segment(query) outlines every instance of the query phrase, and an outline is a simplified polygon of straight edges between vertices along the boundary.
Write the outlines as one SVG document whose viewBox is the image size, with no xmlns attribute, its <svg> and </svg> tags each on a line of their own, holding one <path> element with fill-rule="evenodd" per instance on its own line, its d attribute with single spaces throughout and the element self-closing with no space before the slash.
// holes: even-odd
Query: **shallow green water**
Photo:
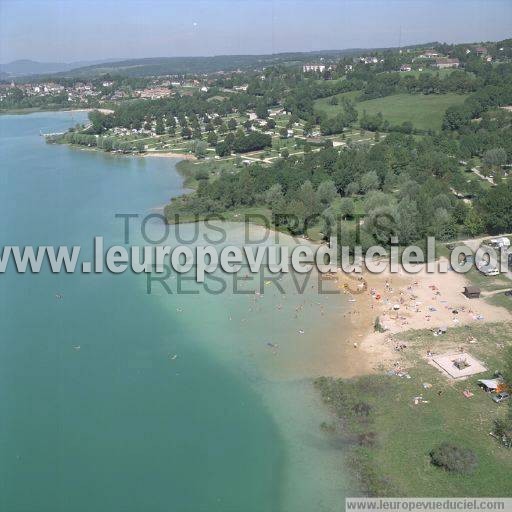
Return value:
<svg viewBox="0 0 512 512">
<path fill-rule="evenodd" d="M 285 299 L 272 292 L 257 300 L 253 295 L 170 295 L 161 290 L 147 295 L 145 278 L 139 275 L 19 274 L 10 271 L 0 277 L 0 509 L 8 512 L 121 511 L 273 511 L 340 510 L 344 489 L 340 450 L 323 437 L 317 426 L 326 417 L 304 372 L 297 370 L 294 357 L 308 358 L 307 351 L 316 349 L 313 331 L 343 308 L 341 301 L 322 299 L 322 316 L 312 298 L 290 294 Z M 114 213 L 147 213 L 183 190 L 173 162 L 167 159 L 118 157 L 45 144 L 38 131 L 61 131 L 84 116 L 67 113 L 40 113 L 27 116 L 0 116 L 0 232 L 3 245 L 80 245 L 91 248 L 93 236 L 102 235 L 108 245 L 123 244 L 123 230 Z M 266 344 L 270 338 L 281 346 L 278 354 L 272 354 Z M 298 320 L 292 313 L 297 305 L 307 301 L 304 312 Z M 233 226 L 229 236 L 238 241 L 241 233 Z M 301 328 L 307 333 L 301 338 L 296 333 Z"/>
</svg>

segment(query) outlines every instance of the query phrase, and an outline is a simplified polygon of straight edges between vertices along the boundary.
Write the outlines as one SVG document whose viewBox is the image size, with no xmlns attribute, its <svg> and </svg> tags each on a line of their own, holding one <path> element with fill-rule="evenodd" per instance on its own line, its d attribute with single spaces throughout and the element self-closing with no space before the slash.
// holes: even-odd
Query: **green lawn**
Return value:
<svg viewBox="0 0 512 512">
<path fill-rule="evenodd" d="M 363 487 L 377 495 L 406 496 L 511 496 L 510 477 L 512 470 L 512 450 L 504 449 L 490 434 L 495 419 L 506 414 L 507 406 L 495 404 L 476 384 L 478 379 L 492 377 L 493 370 L 502 368 L 505 348 L 497 348 L 496 341 L 510 346 L 512 342 L 512 326 L 507 323 L 495 324 L 474 324 L 470 326 L 450 329 L 444 337 L 435 337 L 427 330 L 409 332 L 399 336 L 408 345 L 405 351 L 397 355 L 397 359 L 405 359 L 411 379 L 382 375 L 375 375 L 359 379 L 319 385 L 324 397 L 343 418 L 348 419 L 349 432 L 342 437 L 354 445 L 350 454 L 352 465 Z M 451 382 L 423 359 L 427 349 L 440 353 L 454 350 L 461 345 L 485 363 L 490 370 L 463 381 Z M 465 475 L 449 473 L 432 465 L 428 453 L 444 440 L 470 448 L 478 457 L 478 466 L 473 474 Z M 419 395 L 428 402 L 415 405 L 413 399 Z M 373 439 L 373 445 L 356 441 L 363 435 L 365 439 Z M 475 395 L 468 399 L 461 393 L 467 388 Z M 341 435 L 338 427 L 330 426 L 333 436 Z M 469 335 L 476 337 L 476 344 L 466 344 Z M 423 383 L 430 383 L 432 388 L 424 389 Z"/>
<path fill-rule="evenodd" d="M 427 129 L 440 130 L 444 113 L 449 106 L 462 104 L 467 96 L 450 93 L 441 95 L 399 94 L 355 103 L 360 116 L 365 111 L 369 114 L 382 113 L 385 119 L 393 125 L 398 125 L 406 121 L 411 121 L 416 129 Z M 325 112 L 329 115 L 334 115 L 343 108 L 339 105 L 330 105 L 330 97 L 315 101 L 315 108 L 320 112 Z M 337 96 L 354 100 L 360 93 L 355 91 Z"/>
</svg>

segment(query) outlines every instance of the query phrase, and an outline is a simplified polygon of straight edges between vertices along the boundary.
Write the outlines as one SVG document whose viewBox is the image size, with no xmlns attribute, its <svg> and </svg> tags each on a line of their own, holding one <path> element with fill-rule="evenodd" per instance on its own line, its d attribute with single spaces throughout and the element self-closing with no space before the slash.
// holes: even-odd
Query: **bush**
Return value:
<svg viewBox="0 0 512 512">
<path fill-rule="evenodd" d="M 495 420 L 495 427 L 494 431 L 495 435 L 499 438 L 502 444 L 507 448 L 512 448 L 512 418 L 508 419 L 499 419 Z"/>
<path fill-rule="evenodd" d="M 359 446 L 367 447 L 371 447 L 375 446 L 377 440 L 377 436 L 375 432 L 370 431 L 368 432 L 364 432 L 359 434 L 358 437 L 358 442 Z"/>
<path fill-rule="evenodd" d="M 478 463 L 476 455 L 471 450 L 448 442 L 444 442 L 430 452 L 431 461 L 434 465 L 442 468 L 450 472 L 467 474 L 472 472 L 477 467 Z"/>
<path fill-rule="evenodd" d="M 380 321 L 380 317 L 378 316 L 377 316 L 374 322 L 374 331 L 380 333 L 385 332 L 385 328 L 383 326 Z"/>
</svg>

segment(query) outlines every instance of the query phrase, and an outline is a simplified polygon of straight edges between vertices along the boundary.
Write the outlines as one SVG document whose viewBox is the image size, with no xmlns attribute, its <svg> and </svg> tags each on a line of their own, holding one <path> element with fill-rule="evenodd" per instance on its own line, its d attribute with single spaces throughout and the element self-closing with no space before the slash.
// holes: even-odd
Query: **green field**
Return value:
<svg viewBox="0 0 512 512">
<path fill-rule="evenodd" d="M 356 108 L 361 116 L 364 110 L 369 114 L 376 114 L 380 111 L 386 120 L 393 125 L 399 125 L 406 121 L 412 122 L 415 128 L 425 130 L 429 129 L 440 130 L 444 113 L 449 106 L 462 104 L 467 95 L 450 93 L 441 95 L 399 94 L 356 103 Z M 330 98 L 323 98 L 315 102 L 315 109 L 319 112 L 325 112 L 328 116 L 333 116 L 343 108 L 339 105 L 330 105 Z M 339 98 L 343 97 L 353 100 L 359 96 L 360 92 L 351 92 L 338 95 Z"/>
</svg>

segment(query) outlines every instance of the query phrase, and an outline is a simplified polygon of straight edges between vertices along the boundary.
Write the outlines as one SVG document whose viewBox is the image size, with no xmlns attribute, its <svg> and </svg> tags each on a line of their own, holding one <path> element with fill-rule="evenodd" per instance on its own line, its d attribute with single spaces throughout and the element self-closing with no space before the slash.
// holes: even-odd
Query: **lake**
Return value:
<svg viewBox="0 0 512 512">
<path fill-rule="evenodd" d="M 343 470 L 343 449 L 318 428 L 322 421 L 332 421 L 312 387 L 312 377 L 320 375 L 328 360 L 344 355 L 331 331 L 340 332 L 341 314 L 348 308 L 345 297 L 319 295 L 308 285 L 304 294 L 297 293 L 289 276 L 281 280 L 288 293 L 284 296 L 270 285 L 263 295 L 233 293 L 209 294 L 193 283 L 189 286 L 197 295 L 170 293 L 156 285 L 148 295 L 146 276 L 133 274 L 53 274 L 47 268 L 38 274 L 18 274 L 11 268 L 0 276 L 1 333 L 0 338 L 0 510 L 45 512 L 236 511 L 340 511 L 348 487 Z M 45 143 L 39 132 L 59 132 L 85 119 L 86 113 L 59 112 L 0 117 L 0 231 L 3 245 L 81 245 L 86 255 L 91 252 L 93 237 L 103 236 L 107 245 L 124 244 L 123 224 L 114 214 L 149 214 L 183 191 L 182 180 L 175 169 L 176 159 L 118 156 Z M 243 243 L 243 226 L 227 224 L 228 242 Z M 133 240 L 142 243 L 138 220 L 131 233 Z M 160 230 L 157 221 L 149 229 Z M 190 233 L 195 226 L 182 227 Z"/>
</svg>

